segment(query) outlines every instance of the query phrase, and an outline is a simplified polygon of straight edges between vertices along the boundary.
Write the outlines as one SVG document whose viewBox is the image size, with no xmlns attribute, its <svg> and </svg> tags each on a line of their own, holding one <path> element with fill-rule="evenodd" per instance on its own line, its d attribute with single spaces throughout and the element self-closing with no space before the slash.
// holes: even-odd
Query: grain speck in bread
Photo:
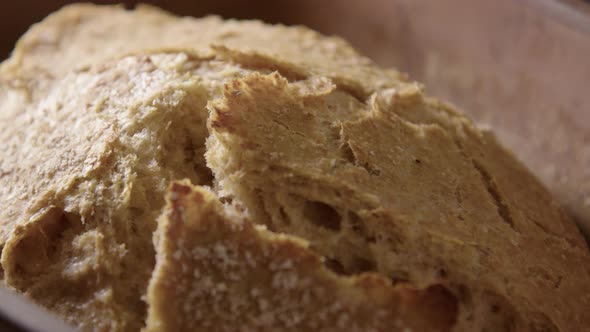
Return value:
<svg viewBox="0 0 590 332">
<path fill-rule="evenodd" d="M 22 36 L 11 58 L 0 66 L 0 138 L 6 148 L 0 152 L 0 241 L 4 282 L 59 314 L 68 321 L 86 331 L 133 331 L 155 329 L 152 318 L 165 313 L 160 303 L 188 304 L 189 284 L 176 297 L 168 291 L 156 292 L 166 279 L 190 280 L 170 259 L 167 244 L 194 249 L 228 237 L 238 249 L 250 240 L 258 249 L 271 246 L 295 248 L 280 255 L 307 257 L 314 263 L 297 264 L 319 284 L 328 283 L 337 291 L 365 294 L 347 304 L 365 303 L 367 294 L 352 285 L 360 280 L 380 280 L 373 286 L 402 308 L 414 308 L 396 290 L 408 288 L 427 302 L 445 293 L 445 319 L 436 319 L 423 307 L 403 314 L 422 318 L 428 328 L 457 331 L 580 331 L 590 326 L 590 253 L 574 224 L 567 219 L 541 184 L 486 131 L 482 131 L 452 107 L 426 96 L 421 85 L 407 81 L 399 72 L 379 68 L 338 38 L 326 37 L 301 27 L 270 26 L 257 22 L 224 21 L 218 18 L 178 18 L 148 6 L 132 11 L 110 6 L 72 5 L 52 15 Z M 230 281 L 214 274 L 221 266 L 207 263 L 203 271 L 236 288 L 248 287 L 257 280 Z M 187 193 L 172 192 L 163 216 L 158 218 L 165 203 L 164 194 L 173 181 L 182 179 Z M 193 308 L 218 320 L 220 328 L 233 329 L 213 307 Z M 177 243 L 167 229 L 179 222 L 181 236 L 190 236 L 189 242 Z M 272 278 L 272 270 L 264 267 L 254 270 L 264 278 Z M 208 234 L 199 228 L 203 225 L 220 227 Z M 273 329 L 296 329 L 302 326 L 274 325 Z M 242 232 L 232 233 L 234 223 L 244 225 Z M 273 256 L 259 255 L 270 264 Z M 195 276 L 194 286 L 206 281 Z M 205 201 L 187 200 L 201 195 Z M 370 304 L 379 309 L 379 298 Z M 191 187 L 187 182 L 211 188 Z M 266 231 L 250 223 L 264 224 Z"/>
</svg>

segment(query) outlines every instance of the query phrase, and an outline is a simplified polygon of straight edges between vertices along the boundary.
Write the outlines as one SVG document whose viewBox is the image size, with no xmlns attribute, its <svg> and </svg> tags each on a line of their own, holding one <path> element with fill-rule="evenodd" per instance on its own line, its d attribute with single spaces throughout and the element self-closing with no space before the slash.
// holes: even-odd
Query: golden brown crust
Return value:
<svg viewBox="0 0 590 332">
<path fill-rule="evenodd" d="M 198 50 L 208 54 L 212 46 L 225 47 L 247 53 L 271 57 L 276 62 L 283 61 L 319 76 L 327 76 L 346 86 L 360 95 L 365 95 L 380 87 L 396 84 L 404 76 L 396 71 L 378 68 L 368 59 L 358 54 L 348 43 L 337 37 L 325 37 L 316 32 L 303 27 L 268 26 L 258 21 L 223 20 L 214 16 L 198 19 L 188 17 L 181 19 L 154 7 L 142 5 L 133 11 L 126 11 L 120 6 L 98 6 L 87 4 L 76 4 L 65 7 L 31 28 L 19 41 L 10 59 L 0 67 L 2 75 L 16 75 L 32 78 L 42 73 L 56 78 L 74 69 L 82 68 L 125 54 L 140 51 L 176 48 Z"/>
<path fill-rule="evenodd" d="M 0 178 L 3 193 L 0 197 L 0 223 L 3 234 L 2 264 L 6 284 L 23 292 L 86 330 L 139 330 L 146 310 L 141 298 L 154 264 L 154 252 L 151 241 L 157 215 L 164 202 L 163 194 L 170 180 L 186 177 L 197 183 L 207 183 L 211 174 L 197 166 L 204 164 L 203 145 L 207 134 L 205 124 L 206 112 L 192 112 L 196 108 L 204 109 L 208 94 L 197 78 L 175 70 L 174 65 L 180 62 L 198 64 L 200 60 L 190 60 L 184 54 L 165 54 L 157 56 L 135 56 L 96 66 L 87 71 L 69 74 L 54 83 L 49 93 L 37 103 L 28 104 L 22 113 L 16 112 L 2 122 L 2 136 L 5 148 L 2 152 L 2 168 L 11 170 Z"/>
<path fill-rule="evenodd" d="M 392 287 L 387 279 L 372 273 L 351 277 L 338 276 L 324 267 L 320 257 L 309 250 L 305 241 L 287 235 L 273 233 L 238 216 L 231 217 L 226 214 L 216 195 L 202 188 L 192 186 L 187 181 L 173 183 L 167 197 L 167 205 L 160 219 L 157 234 L 157 264 L 148 290 L 147 299 L 150 306 L 145 332 L 170 331 L 193 331 L 198 328 L 205 328 L 209 331 L 235 331 L 237 327 L 242 331 L 450 331 L 455 319 L 457 309 L 454 297 L 442 287 L 432 286 L 426 290 L 416 290 L 404 285 Z"/>
<path fill-rule="evenodd" d="M 326 264 L 339 274 L 378 273 L 383 277 L 423 290 L 437 284 L 443 292 L 451 291 L 460 303 L 455 331 L 576 331 L 590 325 L 585 309 L 590 305 L 590 253 L 574 224 L 565 217 L 539 182 L 509 153 L 499 146 L 491 134 L 480 130 L 451 107 L 425 97 L 419 84 L 407 82 L 399 73 L 377 67 L 338 38 L 325 37 L 301 27 L 268 26 L 256 21 L 224 21 L 215 17 L 200 19 L 178 18 L 149 6 L 130 11 L 111 6 L 71 5 L 36 25 L 20 40 L 11 58 L 0 66 L 0 138 L 6 148 L 0 152 L 0 245 L 6 282 L 85 330 L 137 331 L 145 322 L 146 307 L 142 300 L 155 260 L 151 238 L 169 182 L 186 177 L 198 185 L 210 185 L 218 196 L 255 221 L 308 240 L 314 253 L 326 257 Z M 337 284 L 349 279 L 332 276 Z"/>
<path fill-rule="evenodd" d="M 534 330 L 534 326 L 565 331 L 589 324 L 583 313 L 575 310 L 565 312 L 556 308 L 565 306 L 582 307 L 590 302 L 588 250 L 575 227 L 560 212 L 540 183 L 488 134 L 479 131 L 470 122 L 439 103 L 425 98 L 417 86 L 407 85 L 398 90 L 386 90 L 376 93 L 367 105 L 334 103 L 338 91 L 302 95 L 298 86 L 277 74 L 265 75 L 255 73 L 227 84 L 223 98 L 210 103 L 209 125 L 213 135 L 209 140 L 208 161 L 223 192 L 231 193 L 244 204 L 254 218 L 262 221 L 272 229 L 307 238 L 318 252 L 335 260 L 347 274 L 363 270 L 378 271 L 395 280 L 403 280 L 424 287 L 441 279 L 461 299 L 461 314 L 456 330 Z"/>
</svg>

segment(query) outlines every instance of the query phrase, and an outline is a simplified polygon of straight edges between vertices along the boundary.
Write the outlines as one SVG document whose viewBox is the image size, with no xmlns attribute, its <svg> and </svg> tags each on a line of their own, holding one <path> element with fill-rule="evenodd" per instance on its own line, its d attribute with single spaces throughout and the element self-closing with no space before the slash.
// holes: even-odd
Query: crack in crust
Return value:
<svg viewBox="0 0 590 332">
<path fill-rule="evenodd" d="M 504 222 L 508 224 L 511 227 L 516 230 L 515 224 L 508 206 L 503 202 L 496 183 L 487 170 L 480 164 L 476 161 L 472 159 L 473 166 L 480 174 L 485 186 L 497 207 L 498 213 Z"/>
</svg>

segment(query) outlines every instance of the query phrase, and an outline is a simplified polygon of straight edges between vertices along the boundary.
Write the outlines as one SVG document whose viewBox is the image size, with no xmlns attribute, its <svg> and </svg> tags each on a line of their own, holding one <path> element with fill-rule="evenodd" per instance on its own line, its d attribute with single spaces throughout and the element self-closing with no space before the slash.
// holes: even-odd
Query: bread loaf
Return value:
<svg viewBox="0 0 590 332">
<path fill-rule="evenodd" d="M 378 67 L 338 37 L 326 37 L 302 27 L 273 26 L 254 21 L 179 18 L 145 5 L 129 12 L 118 6 L 70 5 L 31 28 L 18 43 L 10 59 L 0 65 L 0 137 L 5 148 L 0 151 L 0 242 L 4 282 L 85 331 L 447 331 L 582 331 L 590 326 L 590 252 L 579 232 L 535 177 L 496 141 L 491 131 L 480 129 L 451 106 L 425 95 L 424 87 L 396 71 Z"/>
</svg>

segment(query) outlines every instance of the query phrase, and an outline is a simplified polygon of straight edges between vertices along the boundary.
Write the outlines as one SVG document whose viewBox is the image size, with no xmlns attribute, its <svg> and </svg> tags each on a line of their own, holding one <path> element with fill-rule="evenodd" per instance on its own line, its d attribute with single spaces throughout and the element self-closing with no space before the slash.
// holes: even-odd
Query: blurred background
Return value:
<svg viewBox="0 0 590 332">
<path fill-rule="evenodd" d="M 569 214 L 590 234 L 590 97 L 588 91 L 590 75 L 590 4 L 582 0 L 370 0 L 298 0 L 209 0 L 191 1 L 171 0 L 167 1 L 144 1 L 181 15 L 194 16 L 217 14 L 227 18 L 256 18 L 270 23 L 303 24 L 327 34 L 337 34 L 347 39 L 358 49 L 383 66 L 394 66 L 409 74 L 411 78 L 424 82 L 429 94 L 450 101 L 466 112 L 480 124 L 492 127 L 498 138 L 516 154 L 550 189 Z M 20 35 L 31 25 L 70 1 L 19 0 L 0 2 L 0 59 L 6 58 Z M 123 1 L 131 9 L 137 1 Z M 113 3 L 109 1 L 94 1 L 98 3 Z"/>
</svg>

